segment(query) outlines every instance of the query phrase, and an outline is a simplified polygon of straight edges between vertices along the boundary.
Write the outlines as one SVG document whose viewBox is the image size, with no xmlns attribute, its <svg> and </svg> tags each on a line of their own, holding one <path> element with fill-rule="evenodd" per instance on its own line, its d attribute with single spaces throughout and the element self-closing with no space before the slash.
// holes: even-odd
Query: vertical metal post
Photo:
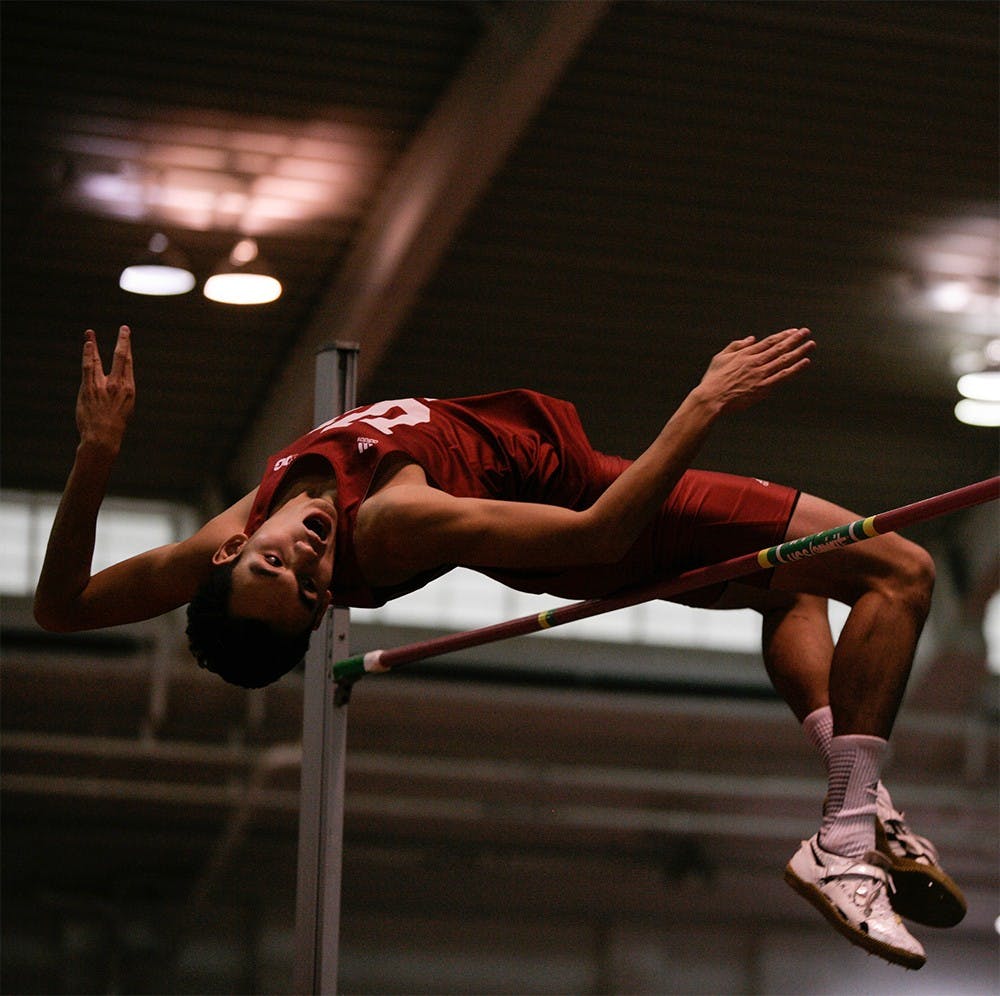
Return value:
<svg viewBox="0 0 1000 996">
<path fill-rule="evenodd" d="M 349 610 L 335 607 L 328 612 L 310 645 L 305 664 L 296 919 L 295 992 L 302 994 L 335 994 L 337 987 L 347 714 L 346 697 L 339 696 L 332 675 L 332 662 L 349 651 Z M 317 353 L 315 385 L 314 424 L 321 424 L 356 406 L 357 344 L 337 343 Z"/>
</svg>

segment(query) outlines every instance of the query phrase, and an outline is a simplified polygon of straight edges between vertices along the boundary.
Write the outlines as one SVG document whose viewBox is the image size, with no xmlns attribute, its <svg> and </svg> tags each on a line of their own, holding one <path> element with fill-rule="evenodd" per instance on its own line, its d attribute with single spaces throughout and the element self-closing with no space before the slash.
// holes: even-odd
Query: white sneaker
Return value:
<svg viewBox="0 0 1000 996">
<path fill-rule="evenodd" d="M 892 887 L 888 873 L 888 860 L 874 850 L 861 859 L 844 857 L 821 850 L 815 835 L 802 844 L 785 869 L 785 879 L 791 887 L 816 907 L 848 940 L 889 961 L 911 969 L 919 969 L 926 961 L 924 948 L 908 931 L 890 905 L 889 896 Z"/>
<path fill-rule="evenodd" d="M 912 832 L 905 821 L 903 813 L 894 809 L 889 794 L 880 783 L 877 801 L 876 846 L 878 851 L 889 860 L 894 891 L 890 898 L 893 908 L 901 915 L 921 924 L 937 927 L 951 927 L 960 922 L 966 914 L 967 903 L 959 887 L 941 868 L 937 851 L 930 841 Z"/>
</svg>

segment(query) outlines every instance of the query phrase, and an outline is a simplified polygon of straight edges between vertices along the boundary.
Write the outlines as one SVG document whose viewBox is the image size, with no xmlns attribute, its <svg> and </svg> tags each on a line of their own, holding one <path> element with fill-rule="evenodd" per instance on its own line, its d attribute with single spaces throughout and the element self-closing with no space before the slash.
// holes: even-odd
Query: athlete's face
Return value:
<svg viewBox="0 0 1000 996">
<path fill-rule="evenodd" d="M 333 572 L 336 511 L 330 500 L 302 494 L 293 498 L 274 512 L 250 537 L 240 533 L 232 537 L 214 554 L 213 563 L 220 564 L 239 558 L 233 570 L 230 610 L 236 617 L 259 619 L 281 632 L 296 633 L 318 626 L 331 599 L 328 589 Z"/>
</svg>

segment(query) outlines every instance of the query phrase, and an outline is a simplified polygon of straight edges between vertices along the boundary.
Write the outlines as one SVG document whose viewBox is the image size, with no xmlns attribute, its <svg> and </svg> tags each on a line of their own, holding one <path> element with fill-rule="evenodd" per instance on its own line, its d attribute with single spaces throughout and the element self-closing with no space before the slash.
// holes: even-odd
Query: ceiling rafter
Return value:
<svg viewBox="0 0 1000 996">
<path fill-rule="evenodd" d="M 491 17 L 486 35 L 399 161 L 335 280 L 301 334 L 237 455 L 230 477 L 251 488 L 266 457 L 309 426 L 312 409 L 311 390 L 315 353 L 333 340 L 360 343 L 360 377 L 362 388 L 380 361 L 418 293 L 470 210 L 606 9 L 604 2 L 507 5 L 503 17 Z"/>
</svg>

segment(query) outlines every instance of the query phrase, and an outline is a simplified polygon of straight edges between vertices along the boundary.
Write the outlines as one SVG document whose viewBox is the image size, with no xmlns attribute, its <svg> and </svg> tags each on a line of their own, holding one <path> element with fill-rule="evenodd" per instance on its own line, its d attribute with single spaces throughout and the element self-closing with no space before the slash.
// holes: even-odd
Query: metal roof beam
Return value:
<svg viewBox="0 0 1000 996">
<path fill-rule="evenodd" d="M 489 29 L 402 158 L 366 222 L 355 245 L 288 358 L 230 468 L 230 478 L 238 487 L 253 487 L 267 456 L 310 427 L 313 366 L 316 352 L 331 341 L 354 341 L 361 345 L 359 372 L 362 390 L 400 328 L 422 287 L 428 282 L 456 232 L 608 6 L 603 1 L 504 5 L 502 18 L 491 19 Z"/>
</svg>

